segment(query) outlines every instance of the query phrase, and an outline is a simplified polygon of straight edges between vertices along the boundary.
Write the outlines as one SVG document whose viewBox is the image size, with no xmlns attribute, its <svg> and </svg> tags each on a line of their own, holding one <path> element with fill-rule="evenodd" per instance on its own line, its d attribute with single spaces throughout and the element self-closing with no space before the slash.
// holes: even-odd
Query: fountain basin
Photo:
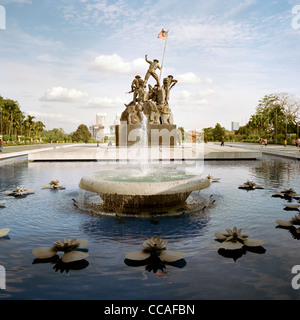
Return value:
<svg viewBox="0 0 300 320">
<path fill-rule="evenodd" d="M 86 176 L 81 179 L 79 186 L 81 189 L 99 194 L 106 209 L 129 208 L 157 208 L 175 206 L 186 201 L 191 192 L 209 187 L 211 180 L 206 177 L 202 177 L 198 175 L 187 174 L 184 172 L 176 170 L 156 169 L 146 174 L 142 174 L 137 170 L 117 170 L 97 172 Z"/>
</svg>

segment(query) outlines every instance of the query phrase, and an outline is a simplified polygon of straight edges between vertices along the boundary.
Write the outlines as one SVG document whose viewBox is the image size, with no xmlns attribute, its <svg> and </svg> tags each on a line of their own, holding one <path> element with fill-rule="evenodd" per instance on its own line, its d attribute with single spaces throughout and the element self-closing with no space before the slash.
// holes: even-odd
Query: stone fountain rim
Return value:
<svg viewBox="0 0 300 320">
<path fill-rule="evenodd" d="M 139 195 L 147 196 L 156 195 L 176 194 L 181 193 L 189 193 L 193 191 L 200 190 L 206 188 L 210 185 L 211 181 L 209 178 L 197 175 L 191 178 L 170 181 L 156 182 L 152 182 L 112 181 L 108 181 L 96 179 L 96 174 L 103 172 L 101 171 L 85 176 L 80 180 L 79 187 L 84 190 L 101 194 L 128 195 L 128 196 Z"/>
</svg>

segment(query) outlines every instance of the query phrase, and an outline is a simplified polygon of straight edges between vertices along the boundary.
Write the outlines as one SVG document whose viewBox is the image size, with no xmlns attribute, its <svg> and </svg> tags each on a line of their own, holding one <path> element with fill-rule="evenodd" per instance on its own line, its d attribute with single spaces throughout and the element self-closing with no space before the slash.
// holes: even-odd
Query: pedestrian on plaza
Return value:
<svg viewBox="0 0 300 320">
<path fill-rule="evenodd" d="M 221 142 L 221 146 L 224 146 L 224 140 L 225 140 L 223 135 Z"/>
<path fill-rule="evenodd" d="M 1 137 L 0 139 L 0 152 L 4 151 L 3 150 L 3 142 Z"/>
<path fill-rule="evenodd" d="M 267 138 L 265 138 L 264 141 L 265 148 L 266 147 L 268 143 Z"/>
<path fill-rule="evenodd" d="M 284 143 L 284 147 L 288 146 L 287 145 L 287 139 L 285 137 Z"/>
<path fill-rule="evenodd" d="M 264 138 L 259 138 L 259 143 L 261 148 L 262 147 L 263 139 Z"/>
</svg>

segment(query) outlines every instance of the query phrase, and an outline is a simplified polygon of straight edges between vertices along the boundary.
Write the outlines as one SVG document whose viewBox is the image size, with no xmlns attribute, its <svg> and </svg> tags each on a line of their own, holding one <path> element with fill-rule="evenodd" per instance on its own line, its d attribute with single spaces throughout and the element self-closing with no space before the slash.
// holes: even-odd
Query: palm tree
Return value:
<svg viewBox="0 0 300 320">
<path fill-rule="evenodd" d="M 41 134 L 43 131 L 45 127 L 46 126 L 42 123 L 44 122 L 38 121 L 34 123 L 36 124 L 35 125 L 34 128 L 36 136 L 40 137 L 39 138 L 39 139 L 41 138 Z"/>
<path fill-rule="evenodd" d="M 27 117 L 24 122 L 25 124 L 26 129 L 27 127 L 28 133 L 28 137 L 32 138 L 31 137 L 31 131 L 32 131 L 34 127 L 34 123 L 33 119 L 36 117 L 28 115 L 27 116 Z"/>
</svg>

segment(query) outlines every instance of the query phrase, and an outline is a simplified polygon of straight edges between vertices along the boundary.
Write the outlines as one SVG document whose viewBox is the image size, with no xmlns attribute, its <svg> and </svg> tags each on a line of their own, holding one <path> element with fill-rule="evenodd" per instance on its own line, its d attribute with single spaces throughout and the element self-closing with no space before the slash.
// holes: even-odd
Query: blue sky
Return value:
<svg viewBox="0 0 300 320">
<path fill-rule="evenodd" d="M 258 102 L 264 95 L 279 92 L 287 92 L 300 96 L 299 76 L 300 38 L 297 15 L 291 11 L 300 4 L 300 0 L 267 1 L 257 0 L 202 1 L 196 0 L 155 0 L 149 1 L 115 0 L 0 0 L 6 11 L 6 29 L 0 29 L 0 96 L 19 101 L 22 110 L 44 122 L 48 128 L 61 127 L 68 133 L 76 130 L 78 124 L 92 125 L 95 121 L 97 113 L 108 113 L 111 125 L 117 114 L 125 109 L 124 105 L 133 99 L 128 93 L 133 77 L 138 74 L 144 77 L 148 66 L 144 58 L 147 53 L 148 58 L 162 60 L 165 41 L 156 38 L 162 28 L 169 31 L 162 77 L 173 74 L 178 83 L 171 91 L 170 104 L 176 124 L 187 129 L 201 129 L 218 123 L 230 130 L 232 120 L 244 125 L 254 111 Z"/>
</svg>

